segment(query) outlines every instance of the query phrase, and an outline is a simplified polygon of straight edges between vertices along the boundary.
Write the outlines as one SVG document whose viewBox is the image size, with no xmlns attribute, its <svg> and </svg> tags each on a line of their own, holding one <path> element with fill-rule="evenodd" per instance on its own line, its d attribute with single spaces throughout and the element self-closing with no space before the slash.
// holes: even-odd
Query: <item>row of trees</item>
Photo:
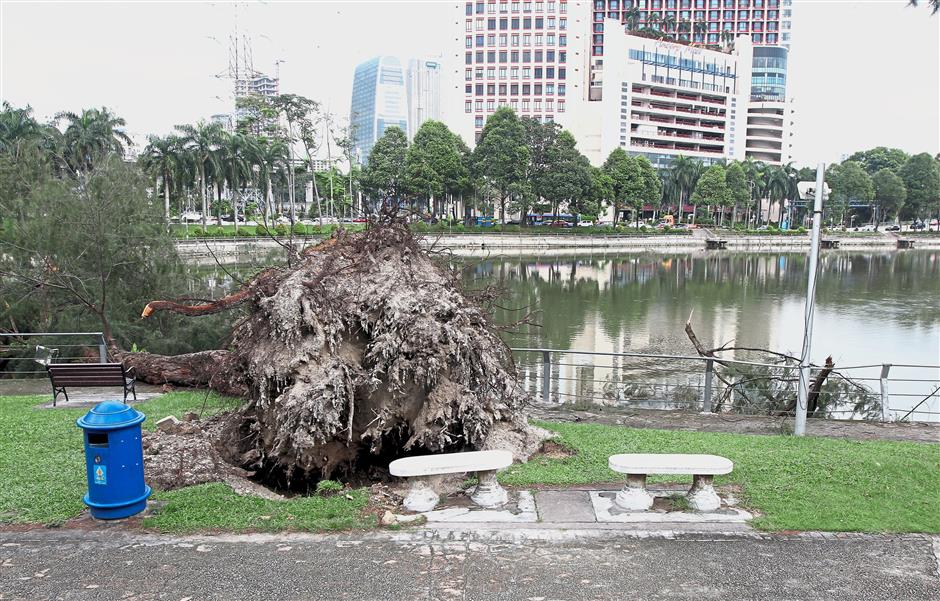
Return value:
<svg viewBox="0 0 940 601">
<path fill-rule="evenodd" d="M 925 152 L 911 156 L 899 149 L 878 147 L 871 150 L 856 152 L 845 161 L 827 168 L 826 181 L 831 190 L 829 205 L 830 214 L 837 214 L 840 224 L 854 214 L 862 220 L 870 220 L 877 225 L 892 219 L 924 219 L 934 215 L 940 216 L 940 155 L 934 157 Z"/>
<path fill-rule="evenodd" d="M 173 195 L 188 206 L 195 195 L 200 201 L 203 227 L 214 210 L 220 222 L 223 212 L 230 212 L 237 229 L 240 206 L 243 214 L 259 210 L 266 223 L 279 207 L 286 205 L 292 224 L 296 218 L 297 195 L 303 194 L 308 182 L 312 185 L 318 216 L 322 216 L 324 200 L 331 213 L 349 203 L 352 192 L 344 187 L 342 176 L 332 167 L 321 175 L 314 168 L 316 155 L 324 143 L 330 153 L 334 147 L 349 160 L 352 145 L 346 132 L 337 132 L 330 114 L 321 112 L 319 104 L 301 96 L 285 94 L 275 97 L 248 97 L 239 99 L 240 118 L 235 132 L 226 131 L 220 124 L 203 122 L 193 125 L 177 125 L 177 133 L 162 137 L 152 136 L 140 159 L 140 166 L 151 175 L 163 193 L 165 218 L 169 219 Z M 324 177 L 327 181 L 328 194 L 324 199 L 320 193 Z M 300 148 L 303 152 L 302 157 L 295 157 L 294 150 Z"/>
</svg>

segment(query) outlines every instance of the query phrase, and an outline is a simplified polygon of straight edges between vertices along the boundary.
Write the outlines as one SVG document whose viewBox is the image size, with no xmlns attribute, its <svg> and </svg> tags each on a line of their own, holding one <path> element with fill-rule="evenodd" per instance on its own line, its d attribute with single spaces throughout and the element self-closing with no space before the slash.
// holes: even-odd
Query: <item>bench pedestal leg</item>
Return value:
<svg viewBox="0 0 940 601">
<path fill-rule="evenodd" d="M 651 508 L 653 503 L 653 498 L 646 488 L 646 474 L 628 474 L 626 484 L 622 490 L 618 492 L 615 498 L 615 505 L 620 508 L 629 511 L 645 511 Z"/>
<path fill-rule="evenodd" d="M 413 477 L 411 480 L 411 487 L 408 494 L 403 501 L 403 506 L 410 511 L 419 512 L 431 511 L 439 502 L 439 494 L 433 489 L 430 479 L 426 477 Z"/>
<path fill-rule="evenodd" d="M 720 508 L 720 498 L 715 490 L 713 486 L 713 476 L 709 475 L 697 475 L 693 477 L 693 484 L 687 496 L 690 505 L 693 510 L 701 512 L 707 512 L 714 511 Z"/>
<path fill-rule="evenodd" d="M 497 470 L 491 470 L 489 471 L 482 471 L 477 473 L 479 482 L 474 492 L 471 496 L 471 500 L 476 504 L 485 508 L 493 508 L 501 506 L 508 502 L 508 494 L 506 490 L 501 487 L 497 480 Z"/>
</svg>

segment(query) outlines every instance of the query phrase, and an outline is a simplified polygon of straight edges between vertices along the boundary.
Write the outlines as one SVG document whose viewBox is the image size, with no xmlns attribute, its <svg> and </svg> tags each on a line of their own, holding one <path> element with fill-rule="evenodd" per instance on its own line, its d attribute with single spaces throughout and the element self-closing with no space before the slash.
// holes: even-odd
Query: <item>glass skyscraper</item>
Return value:
<svg viewBox="0 0 940 601">
<path fill-rule="evenodd" d="M 350 113 L 351 135 L 354 147 L 354 153 L 362 164 L 366 164 L 373 145 L 391 127 L 399 127 L 404 134 L 408 134 L 408 111 L 404 71 L 398 58 L 380 55 L 357 66 L 355 70 Z"/>
</svg>

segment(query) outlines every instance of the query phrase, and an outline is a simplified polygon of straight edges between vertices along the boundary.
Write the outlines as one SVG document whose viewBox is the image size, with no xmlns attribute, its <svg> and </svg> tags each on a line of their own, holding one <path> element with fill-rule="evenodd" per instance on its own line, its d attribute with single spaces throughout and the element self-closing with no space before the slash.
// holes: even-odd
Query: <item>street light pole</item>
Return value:
<svg viewBox="0 0 940 601">
<path fill-rule="evenodd" d="M 810 361 L 814 314 L 817 271 L 820 241 L 820 234 L 825 166 L 821 162 L 817 169 L 817 174 L 813 215 L 810 256 L 808 272 L 808 281 L 804 315 L 804 330 L 803 345 L 800 361 L 798 393 L 798 400 L 796 408 L 794 434 L 798 436 L 805 436 L 808 402 L 808 391 L 811 372 Z"/>
</svg>

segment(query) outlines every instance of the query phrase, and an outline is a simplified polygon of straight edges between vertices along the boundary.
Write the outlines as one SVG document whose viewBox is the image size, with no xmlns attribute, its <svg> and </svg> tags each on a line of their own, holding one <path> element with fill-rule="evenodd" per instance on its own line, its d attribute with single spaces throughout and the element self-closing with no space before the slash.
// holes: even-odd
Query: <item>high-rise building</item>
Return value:
<svg viewBox="0 0 940 601">
<path fill-rule="evenodd" d="M 582 15 L 588 10 L 589 3 L 578 0 L 518 1 L 494 0 L 467 1 L 460 7 L 462 18 L 458 19 L 459 39 L 463 40 L 462 68 L 457 71 L 464 90 L 463 120 L 454 119 L 454 128 L 468 143 L 473 144 L 479 136 L 487 117 L 500 106 L 508 106 L 521 116 L 533 117 L 541 121 L 557 121 L 563 124 L 572 120 L 567 114 L 571 101 L 577 102 L 582 96 L 584 51 Z"/>
<path fill-rule="evenodd" d="M 404 69 L 397 58 L 389 56 L 380 56 L 369 60 L 357 66 L 355 70 L 353 85 L 350 116 L 350 124 L 354 155 L 358 156 L 360 163 L 365 164 L 375 142 L 391 127 L 399 127 L 407 136 L 408 130 L 408 111 Z"/>
<path fill-rule="evenodd" d="M 730 159 L 743 159 L 745 155 L 744 135 L 751 88 L 752 45 L 746 36 L 739 38 L 731 51 L 704 48 L 632 35 L 620 31 L 607 36 L 605 47 L 607 55 L 601 95 L 602 100 L 584 103 L 591 108 L 582 114 L 573 130 L 582 151 L 593 163 L 599 164 L 617 147 L 635 155 L 644 155 L 658 168 L 667 167 L 678 154 L 698 159 L 707 164 Z M 608 20 L 605 24 L 616 26 L 618 21 Z"/>
<path fill-rule="evenodd" d="M 252 94 L 261 96 L 270 97 L 279 95 L 279 79 L 260 72 L 252 72 L 252 74 L 234 79 L 236 98 Z"/>
<path fill-rule="evenodd" d="M 662 32 L 676 41 L 708 46 L 730 45 L 731 40 L 747 36 L 755 47 L 753 58 L 753 101 L 761 105 L 748 108 L 753 113 L 754 125 L 774 125 L 770 129 L 754 127 L 754 139 L 748 139 L 746 155 L 757 160 L 778 163 L 789 160 L 790 138 L 789 124 L 793 117 L 786 98 L 786 63 L 791 40 L 792 0 L 592 0 L 590 51 L 591 57 L 589 99 L 601 100 L 605 62 L 610 63 L 605 47 L 605 35 L 620 27 L 615 23 L 610 24 L 609 19 L 619 20 L 624 28 L 631 31 L 654 29 Z"/>
<path fill-rule="evenodd" d="M 408 112 L 408 138 L 413 139 L 415 134 L 422 124 L 429 119 L 440 120 L 441 116 L 440 94 L 441 90 L 441 65 L 439 61 L 426 59 L 410 59 L 406 73 L 406 81 Z"/>
</svg>

